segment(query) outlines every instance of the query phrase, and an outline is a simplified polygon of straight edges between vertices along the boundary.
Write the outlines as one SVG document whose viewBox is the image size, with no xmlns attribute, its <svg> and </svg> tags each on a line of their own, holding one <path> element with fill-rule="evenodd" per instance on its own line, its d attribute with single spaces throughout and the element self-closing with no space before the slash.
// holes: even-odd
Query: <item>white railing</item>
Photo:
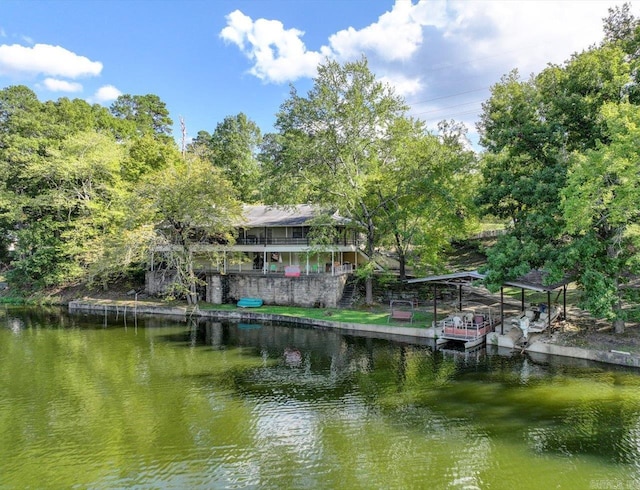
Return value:
<svg viewBox="0 0 640 490">
<path fill-rule="evenodd" d="M 272 269 L 271 267 L 256 269 L 249 262 L 242 265 L 236 264 L 228 264 L 225 271 L 221 264 L 217 267 L 213 265 L 208 267 L 202 267 L 198 268 L 198 272 L 222 272 L 231 273 L 254 274 L 258 275 L 265 274 L 285 274 L 285 267 L 281 264 Z M 355 269 L 353 264 L 349 263 L 337 264 L 333 266 L 333 270 L 328 264 L 326 269 L 324 265 L 319 267 L 310 265 L 308 271 L 305 265 L 299 265 L 300 275 L 323 274 L 343 275 L 353 273 Z"/>
<path fill-rule="evenodd" d="M 336 266 L 334 266 L 334 274 L 337 275 L 348 274 L 353 273 L 354 267 L 353 269 L 353 264 L 347 263 Z"/>
</svg>

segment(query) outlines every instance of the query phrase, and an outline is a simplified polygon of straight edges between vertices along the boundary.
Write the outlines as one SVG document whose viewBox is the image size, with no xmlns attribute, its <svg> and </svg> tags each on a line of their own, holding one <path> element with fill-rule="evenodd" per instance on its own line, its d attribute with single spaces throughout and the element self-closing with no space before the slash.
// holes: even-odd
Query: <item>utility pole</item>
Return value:
<svg viewBox="0 0 640 490">
<path fill-rule="evenodd" d="M 179 116 L 182 137 L 181 138 L 181 149 L 183 160 L 186 159 L 186 126 L 184 122 L 183 116 Z"/>
</svg>

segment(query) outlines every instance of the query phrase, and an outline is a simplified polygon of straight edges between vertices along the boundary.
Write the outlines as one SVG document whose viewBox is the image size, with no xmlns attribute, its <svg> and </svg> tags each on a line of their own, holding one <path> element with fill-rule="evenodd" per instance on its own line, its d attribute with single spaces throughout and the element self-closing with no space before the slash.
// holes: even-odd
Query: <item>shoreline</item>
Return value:
<svg viewBox="0 0 640 490">
<path fill-rule="evenodd" d="M 435 345 L 436 336 L 434 328 L 391 326 L 340 322 L 266 313 L 247 309 L 227 310 L 202 310 L 186 306 L 168 306 L 136 303 L 133 307 L 126 302 L 110 300 L 84 300 L 73 300 L 68 303 L 68 310 L 72 313 L 77 312 L 157 315 L 186 317 L 208 318 L 220 320 L 273 321 L 297 325 L 336 330 L 368 337 L 409 342 L 424 345 Z M 514 346 L 502 345 L 497 337 L 503 337 L 494 332 L 494 336 L 486 340 L 486 346 L 498 346 L 502 348 L 511 348 L 513 353 L 518 351 L 534 354 L 579 359 L 636 368 L 640 368 L 640 355 L 620 350 L 595 350 L 556 344 L 551 337 L 540 338 L 521 349 Z"/>
</svg>

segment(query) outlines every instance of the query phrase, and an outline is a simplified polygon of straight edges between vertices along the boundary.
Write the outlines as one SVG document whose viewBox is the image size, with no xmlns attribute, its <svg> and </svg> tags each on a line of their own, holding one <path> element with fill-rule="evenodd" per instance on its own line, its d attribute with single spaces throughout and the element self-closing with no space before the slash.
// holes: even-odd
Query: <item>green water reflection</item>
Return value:
<svg viewBox="0 0 640 490">
<path fill-rule="evenodd" d="M 640 488 L 640 372 L 593 365 L 515 357 L 434 353 L 427 347 L 345 336 L 337 332 L 272 325 L 234 325 L 212 322 L 190 323 L 171 319 L 69 316 L 58 310 L 8 310 L 0 313 L 0 488 L 317 488 Z"/>
</svg>

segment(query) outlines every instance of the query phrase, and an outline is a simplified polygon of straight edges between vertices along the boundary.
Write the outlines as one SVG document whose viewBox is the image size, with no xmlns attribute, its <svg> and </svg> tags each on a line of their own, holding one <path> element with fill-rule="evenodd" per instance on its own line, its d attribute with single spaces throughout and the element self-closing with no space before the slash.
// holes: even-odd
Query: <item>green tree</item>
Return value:
<svg viewBox="0 0 640 490">
<path fill-rule="evenodd" d="M 391 161 L 389 142 L 390 130 L 397 118 L 402 117 L 407 107 L 401 98 L 394 94 L 392 89 L 377 81 L 364 60 L 341 65 L 331 60 L 318 67 L 318 75 L 306 97 L 301 97 L 293 87 L 289 97 L 282 105 L 275 125 L 279 132 L 278 139 L 270 139 L 273 160 L 269 168 L 271 182 L 280 182 L 277 197 L 281 203 L 291 203 L 290 199 L 304 196 L 306 201 L 337 209 L 361 228 L 366 236 L 365 253 L 374 261 L 377 242 L 376 217 L 381 212 L 379 204 L 371 201 L 371 191 L 384 177 L 384 166 Z M 373 302 L 371 276 L 366 278 L 366 302 Z M 299 185 L 302 192 L 290 190 Z"/>
<path fill-rule="evenodd" d="M 637 142 L 640 138 L 640 108 L 630 104 L 617 104 L 609 103 L 602 108 L 602 119 L 607 128 L 608 144 L 598 144 L 595 149 L 573 156 L 567 185 L 563 192 L 563 209 L 567 224 L 567 231 L 573 238 L 568 263 L 578 274 L 578 281 L 584 291 L 583 303 L 595 316 L 613 319 L 616 333 L 623 333 L 625 318 L 623 304 L 631 291 L 625 287 L 640 271 L 640 208 L 640 175 L 638 168 L 640 153 Z"/>
<path fill-rule="evenodd" d="M 125 233 L 124 225 L 141 210 L 127 206 L 132 188 L 147 175 L 181 161 L 175 143 L 169 136 L 171 123 L 164 103 L 156 96 L 123 96 L 114 103 L 110 112 L 98 105 L 90 105 L 80 100 L 63 99 L 41 103 L 30 89 L 22 85 L 0 90 L 0 243 L 2 260 L 11 264 L 7 276 L 13 285 L 29 290 L 85 279 L 90 269 L 90 279 L 112 277 L 113 269 L 105 265 L 105 257 L 116 259 L 114 243 L 129 243 L 128 259 L 114 264 L 133 263 L 134 243 L 142 241 L 140 233 Z"/>
<path fill-rule="evenodd" d="M 453 238 L 462 237 L 472 219 L 471 207 L 471 172 L 475 163 L 474 153 L 464 147 L 465 129 L 454 123 L 441 123 L 441 136 L 432 135 L 424 129 L 423 124 L 400 118 L 393 130 L 395 166 L 387 170 L 372 190 L 371 196 L 380 204 L 381 212 L 375 221 L 382 243 L 395 250 L 398 256 L 400 268 L 400 281 L 406 278 L 407 263 L 422 271 L 436 268 L 442 263 L 442 253 Z"/>
<path fill-rule="evenodd" d="M 636 44 L 636 31 L 640 25 L 631 12 L 631 4 L 626 2 L 618 6 L 612 7 L 608 9 L 608 16 L 603 19 L 604 43 L 612 43 L 619 42 Z M 626 49 L 630 53 L 634 51 Z"/>
<path fill-rule="evenodd" d="M 12 266 L 7 276 L 13 285 L 29 290 L 81 279 L 95 258 L 95 247 L 124 216 L 122 205 L 124 194 L 121 176 L 121 163 L 128 145 L 116 141 L 112 132 L 114 118 L 103 108 L 78 100 L 63 99 L 41 103 L 32 91 L 22 85 L 0 90 L 0 233 L 5 260 Z"/>
<path fill-rule="evenodd" d="M 82 99 L 75 99 L 61 98 L 56 101 L 47 101 L 43 103 L 43 110 L 51 114 L 52 122 L 55 129 L 57 138 L 62 138 L 67 135 L 74 133 L 95 130 L 101 132 L 112 132 L 114 127 L 114 118 L 106 108 L 98 104 L 91 105 Z"/>
<path fill-rule="evenodd" d="M 259 196 L 260 165 L 257 156 L 258 149 L 262 141 L 262 136 L 259 127 L 244 114 L 240 113 L 235 116 L 228 116 L 220 123 L 216 127 L 212 135 L 204 131 L 200 131 L 191 146 L 190 150 L 211 161 L 214 166 L 221 169 L 226 179 L 233 183 L 241 200 L 246 203 L 256 202 Z"/>
<path fill-rule="evenodd" d="M 134 135 L 152 135 L 157 138 L 169 138 L 172 132 L 171 127 L 173 123 L 165 103 L 156 95 L 151 94 L 143 95 L 134 95 L 126 94 L 118 97 L 113 103 L 110 108 L 110 113 L 117 118 L 125 123 L 119 126 L 118 132 L 120 137 L 130 137 Z"/>
<path fill-rule="evenodd" d="M 162 251 L 169 269 L 176 271 L 175 290 L 179 295 L 185 295 L 189 303 L 198 302 L 195 292 L 198 281 L 194 266 L 194 254 L 203 253 L 212 242 L 224 244 L 233 242 L 233 232 L 241 212 L 241 207 L 231 183 L 226 180 L 219 169 L 212 168 L 209 162 L 195 157 L 144 176 L 136 190 L 137 209 L 141 210 L 136 226 L 130 227 L 132 236 L 142 237 L 146 245 Z M 151 244 L 147 232 L 149 224 L 153 229 L 154 236 Z"/>
<path fill-rule="evenodd" d="M 13 193 L 12 202 L 14 207 L 12 223 L 14 227 L 15 253 L 8 276 L 13 283 L 26 289 L 50 286 L 79 279 L 93 259 L 92 248 L 102 235 L 109 232 L 117 221 L 122 218 L 122 207 L 118 205 L 119 169 L 122 149 L 111 136 L 90 131 L 69 135 L 55 147 L 51 146 L 47 148 L 45 157 L 33 159 L 22 167 L 18 177 L 23 192 Z"/>
<path fill-rule="evenodd" d="M 0 256 L 6 265 L 10 259 L 9 251 L 15 244 L 17 198 L 23 190 L 18 177 L 22 167 L 38 156 L 40 147 L 36 139 L 42 132 L 42 125 L 40 118 L 42 111 L 42 106 L 34 92 L 25 86 L 11 86 L 0 91 L 0 241 L 1 251 Z"/>
<path fill-rule="evenodd" d="M 488 253 L 488 284 L 496 288 L 505 280 L 524 274 L 532 268 L 551 267 L 562 260 L 566 243 L 564 217 L 561 207 L 561 191 L 565 187 L 570 154 L 574 151 L 584 152 L 594 148 L 598 142 L 606 143 L 609 136 L 599 112 L 604 103 L 619 101 L 624 97 L 632 80 L 629 59 L 618 44 L 606 44 L 575 55 L 562 66 L 551 65 L 536 77 L 523 83 L 514 71 L 492 88 L 492 96 L 483 106 L 483 114 L 478 128 L 481 134 L 481 143 L 487 150 L 482 159 L 482 181 L 476 202 L 488 213 L 511 222 L 509 231 Z"/>
<path fill-rule="evenodd" d="M 175 142 L 171 139 L 158 139 L 149 134 L 145 134 L 130 141 L 127 154 L 124 158 L 121 166 L 122 176 L 127 182 L 136 183 L 146 174 L 154 172 L 173 164 L 181 159 L 181 155 Z"/>
</svg>

